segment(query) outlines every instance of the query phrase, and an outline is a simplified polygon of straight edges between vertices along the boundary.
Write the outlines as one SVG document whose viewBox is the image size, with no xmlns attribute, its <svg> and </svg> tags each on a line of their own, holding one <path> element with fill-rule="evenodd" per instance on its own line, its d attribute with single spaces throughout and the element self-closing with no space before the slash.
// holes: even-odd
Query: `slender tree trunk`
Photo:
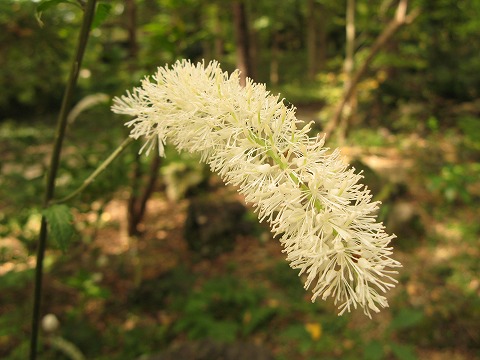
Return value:
<svg viewBox="0 0 480 360">
<path fill-rule="evenodd" d="M 224 41 L 222 35 L 223 32 L 222 27 L 222 22 L 219 13 L 219 7 L 216 3 L 214 6 L 214 15 L 213 13 L 214 19 L 214 51 L 213 49 L 214 58 L 219 62 L 223 54 L 224 45 Z"/>
<path fill-rule="evenodd" d="M 257 75 L 257 71 L 259 62 L 261 61 L 260 56 L 263 51 L 260 46 L 260 40 L 258 32 L 254 29 L 248 26 L 247 25 L 248 35 L 248 48 L 249 70 L 250 72 L 248 76 L 253 79 L 256 79 Z M 247 9 L 247 19 L 253 17 L 252 9 Z"/>
<path fill-rule="evenodd" d="M 307 9 L 307 65 L 308 79 L 313 80 L 316 74 L 318 66 L 317 51 L 317 33 L 315 11 L 315 0 L 308 0 Z"/>
<path fill-rule="evenodd" d="M 137 29 L 137 8 L 134 0 L 125 0 L 126 12 L 127 17 L 126 26 L 128 34 L 128 53 L 130 62 L 130 66 L 134 66 L 137 58 L 138 50 L 138 45 L 136 29 Z"/>
<path fill-rule="evenodd" d="M 280 35 L 279 34 L 275 29 L 272 35 L 271 57 L 270 58 L 270 83 L 273 85 L 277 85 L 279 82 L 279 39 Z"/>
<path fill-rule="evenodd" d="M 344 86 L 344 91 L 345 91 L 352 86 L 352 82 L 354 66 L 355 38 L 355 0 L 347 0 L 346 23 L 346 52 L 344 64 L 345 81 Z M 338 133 L 340 142 L 344 141 L 348 130 L 349 124 L 353 119 L 356 108 L 356 91 L 354 91 L 345 105 L 343 116 L 341 116 L 340 124 Z"/>
<path fill-rule="evenodd" d="M 140 154 L 138 154 L 138 146 L 134 146 L 132 151 L 137 151 L 134 161 L 132 165 L 132 169 L 130 181 L 130 191 L 127 203 L 127 231 L 129 237 L 133 236 L 138 235 L 138 225 L 140 221 L 137 214 L 137 204 L 139 196 L 140 188 L 140 180 L 142 176 Z"/>
<path fill-rule="evenodd" d="M 326 22 L 325 7 L 314 0 L 308 0 L 307 7 L 307 27 L 306 41 L 307 51 L 307 76 L 309 80 L 315 80 L 316 74 L 326 65 L 326 50 L 327 36 L 325 22 Z"/>
<path fill-rule="evenodd" d="M 213 1 L 211 4 L 204 6 L 201 10 L 201 15 L 200 27 L 206 28 L 208 32 L 212 33 L 212 39 L 205 39 L 201 40 L 203 56 L 203 58 L 207 64 L 209 62 L 212 60 L 220 60 L 223 52 L 222 25 L 220 18 L 219 11 L 219 5 Z"/>
<path fill-rule="evenodd" d="M 236 47 L 237 67 L 241 72 L 240 81 L 241 85 L 245 87 L 246 81 L 246 77 L 251 77 L 252 70 L 251 68 L 250 57 L 249 38 L 248 25 L 245 7 L 245 2 L 241 0 L 233 1 L 233 9 L 235 36 Z"/>
<path fill-rule="evenodd" d="M 346 75 L 345 88 L 348 88 L 351 84 L 352 77 L 353 73 L 354 63 L 355 37 L 355 0 L 348 0 L 347 3 L 346 26 L 346 53 L 344 65 L 344 70 Z"/>
<path fill-rule="evenodd" d="M 378 37 L 373 44 L 367 57 L 352 78 L 350 85 L 345 90 L 342 98 L 338 105 L 332 118 L 324 129 L 324 131 L 328 137 L 338 124 L 344 108 L 348 101 L 355 91 L 360 80 L 367 71 L 371 63 L 379 51 L 386 45 L 388 41 L 398 30 L 402 25 L 410 23 L 417 17 L 419 13 L 418 9 L 411 11 L 409 15 L 406 15 L 408 0 L 400 0 L 399 4 L 398 4 L 395 17 L 391 21 L 384 30 Z"/>
<path fill-rule="evenodd" d="M 130 192 L 127 207 L 127 223 L 128 235 L 131 236 L 138 234 L 137 228 L 139 221 L 138 216 L 137 205 L 142 174 L 140 156 L 136 153 L 132 169 L 132 175 L 130 185 Z M 131 73 L 135 71 L 138 48 L 136 29 L 137 19 L 136 15 L 137 11 L 136 7 L 135 0 L 125 0 L 126 10 L 126 28 L 128 35 L 128 49 L 129 61 L 128 68 Z M 138 147 L 134 147 L 132 151 L 136 151 Z"/>
<path fill-rule="evenodd" d="M 129 237 L 137 236 L 140 232 L 139 226 L 145 215 L 148 202 L 153 194 L 158 177 L 159 169 L 161 165 L 161 158 L 158 156 L 153 156 L 151 162 L 149 171 L 144 174 L 139 154 L 137 153 L 133 165 L 130 196 L 128 200 L 127 209 L 127 227 Z M 131 72 L 135 71 L 137 66 L 138 51 L 137 30 L 137 8 L 135 0 L 126 0 L 127 18 L 127 25 L 130 63 L 129 66 Z M 136 284 L 139 280 L 137 275 Z M 133 149 L 137 151 L 137 147 Z"/>
<path fill-rule="evenodd" d="M 143 177 L 140 168 L 141 167 L 140 160 L 140 155 L 137 155 L 134 165 L 131 184 L 131 192 L 127 207 L 128 233 L 129 236 L 135 236 L 140 233 L 139 226 L 145 215 L 148 201 L 153 193 L 158 179 L 158 175 L 161 164 L 161 158 L 157 155 L 153 156 L 145 183 L 141 181 Z M 143 186 L 143 192 L 139 191 Z"/>
<path fill-rule="evenodd" d="M 131 184 L 131 191 L 127 206 L 127 224 L 128 234 L 131 237 L 140 234 L 139 226 L 145 215 L 148 201 L 154 191 L 158 176 L 159 169 L 161 164 L 161 159 L 158 155 L 152 158 L 149 171 L 144 176 L 140 159 L 140 155 L 136 154 L 132 172 Z M 136 63 L 138 55 L 138 45 L 136 29 L 137 29 L 137 8 L 135 0 L 126 0 L 127 29 L 129 36 L 128 38 L 130 63 L 129 66 L 131 72 L 136 70 Z"/>
<path fill-rule="evenodd" d="M 317 4 L 319 8 L 318 20 L 317 29 L 317 54 L 318 58 L 317 65 L 317 72 L 324 69 L 326 65 L 327 59 L 327 29 L 326 24 L 328 16 L 326 8 L 321 4 Z"/>
</svg>

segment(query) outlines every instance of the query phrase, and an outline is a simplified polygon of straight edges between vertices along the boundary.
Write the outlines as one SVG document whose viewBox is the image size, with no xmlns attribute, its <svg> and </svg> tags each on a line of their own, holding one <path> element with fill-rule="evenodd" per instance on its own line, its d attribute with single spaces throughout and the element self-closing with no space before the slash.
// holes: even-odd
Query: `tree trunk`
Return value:
<svg viewBox="0 0 480 360">
<path fill-rule="evenodd" d="M 369 66 L 379 51 L 386 45 L 388 41 L 398 30 L 402 25 L 410 23 L 419 15 L 419 9 L 412 10 L 408 16 L 406 14 L 408 0 L 400 0 L 399 4 L 398 4 L 395 16 L 374 42 L 367 57 L 352 78 L 349 86 L 345 90 L 342 98 L 338 105 L 332 118 L 324 129 L 325 134 L 329 136 L 338 124 L 345 106 L 355 91 L 360 80 L 367 71 Z"/>
<path fill-rule="evenodd" d="M 257 71 L 259 64 L 261 60 L 260 56 L 263 54 L 263 50 L 260 44 L 261 40 L 259 34 L 257 30 L 248 26 L 247 25 L 248 31 L 248 56 L 249 70 L 250 72 L 248 76 L 253 79 L 257 79 Z M 247 19 L 255 17 L 255 14 L 251 11 L 254 9 L 247 9 Z"/>
<path fill-rule="evenodd" d="M 219 6 L 215 4 L 214 7 L 215 7 L 214 14 L 214 47 L 213 51 L 214 57 L 217 61 L 220 61 L 222 57 L 224 49 L 224 40 L 222 35 L 223 31 L 223 28 L 221 19 L 219 13 Z"/>
<path fill-rule="evenodd" d="M 212 39 L 204 39 L 202 42 L 203 58 L 207 64 L 210 60 L 215 60 L 220 61 L 222 57 L 224 48 L 223 29 L 219 6 L 216 2 L 202 8 L 202 20 L 200 26 L 207 29 L 212 35 Z"/>
<path fill-rule="evenodd" d="M 313 80 L 315 76 L 317 69 L 317 33 L 316 29 L 315 8 L 315 0 L 308 0 L 307 9 L 307 57 L 308 79 Z"/>
<path fill-rule="evenodd" d="M 245 6 L 245 2 L 241 0 L 234 1 L 232 5 L 233 9 L 235 36 L 236 47 L 237 67 L 241 72 L 240 79 L 241 86 L 245 86 L 246 82 L 246 77 L 251 77 L 251 73 L 252 71 L 250 61 L 249 36 Z"/>
<path fill-rule="evenodd" d="M 136 31 L 137 27 L 137 10 L 135 0 L 125 0 L 126 11 L 125 12 L 127 17 L 126 22 L 127 31 L 128 35 L 128 56 L 131 64 L 134 64 L 137 58 L 138 48 L 137 35 Z"/>
<path fill-rule="evenodd" d="M 344 91 L 351 87 L 352 83 L 354 64 L 355 40 L 355 0 L 347 0 L 346 23 L 346 51 L 344 65 L 345 80 L 344 85 Z M 356 91 L 354 91 L 345 105 L 343 116 L 340 121 L 339 131 L 338 133 L 340 142 L 344 141 L 351 121 L 354 116 L 357 101 L 356 100 Z"/>
<path fill-rule="evenodd" d="M 316 72 L 321 71 L 326 66 L 327 58 L 327 30 L 326 23 L 328 16 L 326 8 L 321 4 L 317 4 L 318 8 L 319 8 L 317 20 L 317 34 L 316 38 L 317 42 L 317 48 L 316 52 L 318 60 L 317 59 Z"/>
<path fill-rule="evenodd" d="M 270 83 L 273 85 L 277 85 L 279 82 L 279 39 L 280 35 L 279 34 L 275 29 L 272 35 L 271 57 L 270 60 Z"/>
<path fill-rule="evenodd" d="M 326 17 L 324 13 L 325 12 L 325 8 L 314 0 L 308 0 L 307 7 L 307 27 L 306 41 L 307 51 L 307 76 L 309 80 L 314 80 L 317 73 L 325 66 L 326 60 L 326 46 L 327 38 L 325 22 Z"/>
<path fill-rule="evenodd" d="M 136 154 L 132 172 L 130 187 L 131 187 L 127 207 L 128 235 L 131 237 L 140 234 L 139 225 L 143 219 L 146 211 L 146 205 L 154 190 L 158 175 L 158 171 L 160 166 L 161 160 L 159 156 L 154 156 L 151 163 L 149 172 L 146 175 L 147 178 L 143 181 L 143 174 L 140 156 Z M 129 69 L 132 72 L 136 70 L 137 59 L 138 55 L 138 44 L 136 31 L 137 27 L 137 9 L 135 0 L 126 0 L 126 8 L 128 40 L 129 47 L 128 50 L 130 60 Z"/>
<path fill-rule="evenodd" d="M 128 201 L 127 210 L 128 232 L 128 236 L 137 236 L 140 232 L 139 226 L 145 216 L 147 204 L 155 189 L 161 164 L 161 158 L 156 154 L 154 155 L 150 164 L 150 168 L 147 174 L 148 178 L 142 183 L 142 175 L 140 159 L 140 155 L 137 154 L 135 160 L 133 168 L 134 168 L 131 181 L 131 192 Z M 140 188 L 143 187 L 143 191 L 140 195 Z"/>
</svg>

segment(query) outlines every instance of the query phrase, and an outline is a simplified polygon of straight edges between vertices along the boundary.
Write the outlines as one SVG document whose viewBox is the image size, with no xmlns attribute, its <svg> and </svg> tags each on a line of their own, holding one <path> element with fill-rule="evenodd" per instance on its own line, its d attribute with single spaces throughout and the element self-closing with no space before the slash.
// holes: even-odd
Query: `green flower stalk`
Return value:
<svg viewBox="0 0 480 360">
<path fill-rule="evenodd" d="M 273 234 L 279 236 L 291 267 L 306 275 L 305 289 L 311 288 L 313 293 L 312 301 L 319 297 L 323 299 L 331 296 L 339 307 L 339 315 L 360 305 L 368 317 L 372 311 L 379 312 L 379 308 L 389 306 L 383 294 L 397 282 L 392 276 L 401 264 L 390 257 L 393 249 L 388 245 L 394 236 L 385 233 L 383 224 L 375 221 L 379 202 L 372 202 L 372 196 L 367 188 L 358 182 L 362 177 L 341 160 L 338 149 L 330 153 L 324 145 L 324 137 L 309 137 L 310 125 L 296 119 L 294 108 L 285 106 L 281 98 L 270 94 L 263 85 L 249 80 L 244 88 L 239 85 L 239 71 L 230 74 L 222 71 L 217 62 L 193 64 L 187 61 L 179 61 L 171 67 L 160 68 L 152 78 L 144 78 L 141 86 L 114 100 L 113 111 L 135 117 L 125 124 L 131 129 L 130 137 L 147 139 L 141 151 L 149 152 L 157 146 L 160 156 L 164 156 L 164 146 L 167 141 L 175 145 L 178 150 L 198 153 L 211 169 L 222 177 L 225 183 L 234 185 L 256 209 L 260 221 L 269 221 Z"/>
</svg>

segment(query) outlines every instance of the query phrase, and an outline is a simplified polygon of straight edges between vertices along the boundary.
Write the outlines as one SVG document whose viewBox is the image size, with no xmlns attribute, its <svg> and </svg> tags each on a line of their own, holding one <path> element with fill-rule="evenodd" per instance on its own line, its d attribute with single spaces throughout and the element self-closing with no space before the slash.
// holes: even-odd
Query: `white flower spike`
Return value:
<svg viewBox="0 0 480 360">
<path fill-rule="evenodd" d="M 360 305 L 369 318 L 371 310 L 378 312 L 380 307 L 389 306 L 383 294 L 397 282 L 392 276 L 401 264 L 389 257 L 393 253 L 389 244 L 394 236 L 385 233 L 383 224 L 377 222 L 375 213 L 379 202 L 371 202 L 371 192 L 358 182 L 362 177 L 341 160 L 338 149 L 329 154 L 322 138 L 309 137 L 309 124 L 299 127 L 303 123 L 295 118 L 295 108 L 285 106 L 281 98 L 271 95 L 262 84 L 255 84 L 249 78 L 245 87 L 240 87 L 238 70 L 230 75 L 222 70 L 217 62 L 193 64 L 186 60 L 175 63 L 171 68 L 160 68 L 152 78 L 144 78 L 141 86 L 114 100 L 113 111 L 135 117 L 125 125 L 132 128 L 130 136 L 136 139 L 142 137 L 147 140 L 143 148 L 147 154 L 157 145 L 160 156 L 164 155 L 164 145 L 168 140 L 180 151 L 198 152 L 203 160 L 229 184 L 237 186 L 247 202 L 254 205 L 260 221 L 269 221 L 273 234 L 279 236 L 291 267 L 306 275 L 305 289 L 312 287 L 312 302 L 318 297 L 325 299 L 330 296 L 339 304 L 339 315 Z"/>
</svg>

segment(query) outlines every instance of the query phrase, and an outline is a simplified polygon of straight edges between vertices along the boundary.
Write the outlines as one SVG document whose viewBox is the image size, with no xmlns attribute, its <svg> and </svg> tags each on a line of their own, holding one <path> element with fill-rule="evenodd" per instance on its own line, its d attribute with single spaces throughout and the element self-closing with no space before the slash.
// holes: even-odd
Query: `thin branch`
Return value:
<svg viewBox="0 0 480 360">
<path fill-rule="evenodd" d="M 82 192 L 86 188 L 113 162 L 134 140 L 133 138 L 127 137 L 108 158 L 104 160 L 88 178 L 83 181 L 82 185 L 75 190 L 67 196 L 57 200 L 50 201 L 49 205 L 56 204 L 64 203 L 70 200 Z"/>
<path fill-rule="evenodd" d="M 368 55 L 362 65 L 354 75 L 349 85 L 345 90 L 342 98 L 335 111 L 334 115 L 325 128 L 324 131 L 328 137 L 332 133 L 333 129 L 337 126 L 342 115 L 344 108 L 354 93 L 360 80 L 367 71 L 372 61 L 377 54 L 385 45 L 392 36 L 398 31 L 400 27 L 411 22 L 419 15 L 419 9 L 412 10 L 408 17 L 406 14 L 408 0 L 401 0 L 397 8 L 395 17 L 391 21 L 384 30 L 378 37 L 372 46 Z"/>
<path fill-rule="evenodd" d="M 130 194 L 127 205 L 128 236 L 136 235 L 136 226 L 139 222 L 138 218 L 137 207 L 137 202 L 140 184 L 140 179 L 142 176 L 142 172 L 140 158 L 140 154 L 137 150 L 134 162 L 132 168 L 132 173 L 130 187 L 131 187 Z"/>
<path fill-rule="evenodd" d="M 161 163 L 161 157 L 155 156 L 151 163 L 148 182 L 145 188 L 141 198 L 139 202 L 138 215 L 138 219 L 140 220 L 144 218 L 147 203 L 155 189 L 155 187 L 158 177 L 159 170 Z"/>
<path fill-rule="evenodd" d="M 72 64 L 63 98 L 59 116 L 57 122 L 57 126 L 53 148 L 47 178 L 46 188 L 43 206 L 47 207 L 54 195 L 56 175 L 58 171 L 62 146 L 65 135 L 65 131 L 67 123 L 67 115 L 73 99 L 73 93 L 78 77 L 95 11 L 96 0 L 89 0 L 86 5 L 74 59 Z M 42 216 L 36 260 L 34 299 L 33 307 L 30 346 L 30 360 L 35 360 L 37 356 L 38 335 L 39 329 L 43 274 L 43 262 L 47 239 L 47 222 L 44 216 Z"/>
<path fill-rule="evenodd" d="M 147 204 L 153 193 L 158 179 L 159 168 L 160 168 L 162 158 L 159 156 L 155 156 L 150 163 L 150 168 L 147 174 L 146 184 L 143 184 L 144 188 L 140 197 L 139 183 L 142 176 L 140 172 L 140 165 L 138 158 L 133 172 L 134 174 L 132 180 L 132 193 L 128 202 L 128 229 L 129 235 L 133 236 L 139 234 L 138 226 L 144 217 L 145 215 Z"/>
<path fill-rule="evenodd" d="M 352 81 L 354 66 L 355 40 L 355 6 L 356 8 L 355 0 L 347 0 L 346 27 L 346 48 L 344 64 L 345 81 L 344 82 L 344 89 L 347 89 L 350 85 Z M 338 133 L 339 139 L 339 143 L 342 144 L 346 136 L 349 123 L 354 116 L 354 113 L 356 105 L 356 93 L 354 91 L 345 105 L 346 114 L 339 120 L 339 129 Z"/>
</svg>

